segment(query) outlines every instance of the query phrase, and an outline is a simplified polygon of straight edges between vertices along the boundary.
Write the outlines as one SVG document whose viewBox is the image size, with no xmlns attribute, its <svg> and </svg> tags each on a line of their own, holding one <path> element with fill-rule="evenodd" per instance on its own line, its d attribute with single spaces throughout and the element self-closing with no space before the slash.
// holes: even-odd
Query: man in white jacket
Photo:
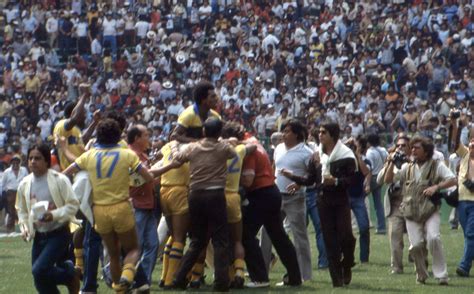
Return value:
<svg viewBox="0 0 474 294">
<path fill-rule="evenodd" d="M 60 293 L 56 285 L 63 284 L 67 285 L 69 293 L 78 293 L 80 284 L 79 273 L 75 270 L 73 262 L 64 258 L 67 254 L 67 249 L 71 241 L 71 235 L 68 222 L 74 221 L 76 213 L 79 207 L 79 203 L 74 194 L 69 180 L 66 176 L 50 169 L 51 161 L 51 154 L 48 145 L 35 145 L 28 150 L 28 164 L 31 174 L 24 178 L 18 187 L 18 195 L 16 204 L 22 236 L 25 241 L 33 240 L 32 257 L 32 270 L 35 287 L 39 293 Z"/>
</svg>

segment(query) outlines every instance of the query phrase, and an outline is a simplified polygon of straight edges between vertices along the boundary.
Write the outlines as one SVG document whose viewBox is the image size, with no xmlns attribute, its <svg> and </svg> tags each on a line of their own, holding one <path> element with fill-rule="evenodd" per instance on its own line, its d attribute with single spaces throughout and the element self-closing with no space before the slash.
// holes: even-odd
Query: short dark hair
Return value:
<svg viewBox="0 0 474 294">
<path fill-rule="evenodd" d="M 122 131 L 124 130 L 127 124 L 127 120 L 124 114 L 123 113 L 116 110 L 111 110 L 106 113 L 105 118 L 109 118 L 114 120 L 118 123 L 121 130 Z"/>
<path fill-rule="evenodd" d="M 108 118 L 107 118 L 99 122 L 99 123 L 97 127 L 97 142 L 100 144 L 108 145 L 112 145 L 116 144 L 120 141 L 122 132 L 120 129 L 118 122 L 112 119 Z"/>
<path fill-rule="evenodd" d="M 231 137 L 235 137 L 239 140 L 243 140 L 245 134 L 245 130 L 242 125 L 236 122 L 226 122 L 223 127 L 222 132 L 222 137 L 226 139 Z"/>
<path fill-rule="evenodd" d="M 375 134 L 370 134 L 367 139 L 368 142 L 371 146 L 376 147 L 380 145 L 380 137 L 379 135 L 374 133 Z"/>
<path fill-rule="evenodd" d="M 67 119 L 71 117 L 69 116 L 71 116 L 74 109 L 76 105 L 76 103 L 72 102 L 70 102 L 66 104 L 64 110 L 64 117 Z"/>
<path fill-rule="evenodd" d="M 302 122 L 296 119 L 290 119 L 283 123 L 281 130 L 282 129 L 283 130 L 287 127 L 289 127 L 293 133 L 297 135 L 297 139 L 299 142 L 303 141 L 307 138 L 308 132 L 305 126 Z"/>
<path fill-rule="evenodd" d="M 46 144 L 42 143 L 40 144 L 36 144 L 32 146 L 28 149 L 27 155 L 27 159 L 29 159 L 30 153 L 34 150 L 36 150 L 41 153 L 41 154 L 47 163 L 48 168 L 52 167 L 51 166 L 51 151 L 50 147 Z"/>
<path fill-rule="evenodd" d="M 421 146 L 427 155 L 427 158 L 430 159 L 433 157 L 434 151 L 434 145 L 432 140 L 430 139 L 429 138 L 416 136 L 410 141 L 410 145 L 412 148 L 414 144 L 416 144 L 420 143 L 422 145 Z"/>
<path fill-rule="evenodd" d="M 214 117 L 211 117 L 206 120 L 203 125 L 204 130 L 205 134 L 205 137 L 210 138 L 217 138 L 221 135 L 222 131 L 223 125 L 222 121 L 218 118 Z"/>
<path fill-rule="evenodd" d="M 195 86 L 193 94 L 194 101 L 198 104 L 200 104 L 202 101 L 203 100 L 207 98 L 209 89 L 210 90 L 214 90 L 216 88 L 210 82 L 206 81 L 201 81 L 203 82 L 200 82 Z"/>
<path fill-rule="evenodd" d="M 127 140 L 128 144 L 132 144 L 134 143 L 137 136 L 140 137 L 142 134 L 142 132 L 138 126 L 139 125 L 135 125 L 128 131 L 127 136 Z"/>
<path fill-rule="evenodd" d="M 321 123 L 321 127 L 325 129 L 328 133 L 331 138 L 335 141 L 338 141 L 340 137 L 340 128 L 338 124 L 336 123 L 330 122 L 326 122 L 322 124 Z"/>
</svg>

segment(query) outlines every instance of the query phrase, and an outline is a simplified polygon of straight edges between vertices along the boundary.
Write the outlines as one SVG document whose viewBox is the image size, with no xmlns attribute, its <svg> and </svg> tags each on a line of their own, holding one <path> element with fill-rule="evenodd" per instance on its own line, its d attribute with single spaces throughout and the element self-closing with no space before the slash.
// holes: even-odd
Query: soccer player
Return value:
<svg viewBox="0 0 474 294">
<path fill-rule="evenodd" d="M 171 139 L 184 143 L 192 142 L 203 137 L 202 131 L 203 123 L 208 117 L 215 117 L 220 119 L 220 115 L 212 109 L 216 107 L 218 99 L 214 86 L 208 82 L 204 81 L 197 84 L 193 92 L 194 104 L 187 107 L 178 117 L 178 125 L 172 133 Z"/>
<path fill-rule="evenodd" d="M 143 166 L 135 153 L 118 145 L 121 137 L 121 131 L 117 122 L 111 119 L 105 119 L 97 125 L 97 143 L 93 148 L 82 155 L 63 172 L 68 176 L 82 170 L 89 171 L 92 190 L 93 213 L 95 224 L 95 229 L 100 235 L 110 255 L 110 268 L 112 276 L 114 290 L 118 293 L 125 293 L 135 277 L 135 266 L 140 256 L 134 217 L 130 202 L 128 201 L 129 195 L 130 170 L 139 173 L 147 183 L 153 180 L 152 174 Z M 153 171 L 153 175 L 158 175 L 174 166 L 170 165 Z M 124 250 L 126 254 L 123 260 L 123 270 L 120 269 L 120 249 Z"/>
<path fill-rule="evenodd" d="M 250 144 L 246 145 L 241 143 L 244 137 L 245 131 L 242 125 L 235 122 L 229 122 L 224 125 L 222 136 L 224 139 L 235 138 L 239 141 L 235 147 L 236 156 L 234 158 L 227 160 L 227 174 L 225 192 L 226 198 L 227 214 L 230 232 L 231 241 L 233 244 L 234 253 L 233 270 L 235 276 L 231 277 L 232 281 L 232 286 L 235 288 L 243 288 L 244 284 L 244 260 L 245 252 L 242 243 L 242 228 L 241 197 L 239 193 L 239 187 L 243 161 L 246 155 L 256 151 L 256 145 Z"/>
<path fill-rule="evenodd" d="M 163 257 L 162 284 L 166 289 L 172 286 L 174 276 L 183 255 L 183 250 L 185 245 L 186 235 L 189 230 L 190 224 L 188 202 L 189 168 L 189 164 L 185 163 L 177 169 L 173 169 L 161 175 L 161 184 L 160 195 L 161 209 L 166 219 L 171 234 L 166 244 Z M 164 146 L 160 151 L 163 156 L 163 165 L 169 164 L 184 145 L 178 145 L 176 141 L 171 141 Z"/>
</svg>

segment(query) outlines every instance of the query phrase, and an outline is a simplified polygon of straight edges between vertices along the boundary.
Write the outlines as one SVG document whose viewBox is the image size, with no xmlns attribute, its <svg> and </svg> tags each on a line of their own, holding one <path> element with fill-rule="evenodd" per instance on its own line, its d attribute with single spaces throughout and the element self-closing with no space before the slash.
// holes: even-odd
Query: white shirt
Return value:
<svg viewBox="0 0 474 294">
<path fill-rule="evenodd" d="M 441 180 L 442 181 L 444 181 L 455 177 L 455 175 L 442 161 L 438 161 L 437 167 L 437 171 L 436 173 Z M 420 166 L 417 164 L 414 165 L 414 170 L 413 168 L 414 173 L 414 177 L 415 181 L 419 181 L 421 176 L 423 172 L 427 167 L 427 162 L 424 163 L 424 164 Z M 399 175 L 403 175 L 406 174 L 407 170 L 409 167 L 409 163 L 404 163 L 401 168 Z"/>
<path fill-rule="evenodd" d="M 275 149 L 274 154 L 276 184 L 279 189 L 281 193 L 287 193 L 287 186 L 294 182 L 283 175 L 278 171 L 284 168 L 291 171 L 294 175 L 299 176 L 306 176 L 308 168 L 310 159 L 313 153 L 310 147 L 306 146 L 304 143 L 300 143 L 293 147 L 288 150 L 284 143 L 280 143 Z M 300 190 L 300 192 L 304 192 L 304 190 Z"/>
<path fill-rule="evenodd" d="M 388 155 L 388 153 L 386 149 L 380 146 L 376 147 L 370 146 L 372 147 L 369 147 L 366 153 L 366 158 L 370 161 L 372 169 L 372 175 L 377 175 L 381 170 Z"/>
<path fill-rule="evenodd" d="M 41 138 L 44 140 L 46 140 L 48 136 L 52 135 L 51 134 L 52 127 L 53 123 L 49 118 L 45 120 L 42 118 L 38 121 L 37 125 L 41 130 Z"/>
<path fill-rule="evenodd" d="M 52 17 L 51 17 L 47 20 L 46 25 L 46 29 L 48 33 L 54 33 L 58 32 L 58 20 L 56 18 Z"/>
<path fill-rule="evenodd" d="M 150 29 L 151 28 L 151 24 L 145 21 L 139 21 L 135 24 L 136 34 L 141 38 L 145 38 L 147 33 Z"/>
<path fill-rule="evenodd" d="M 91 52 L 92 54 L 101 55 L 102 53 L 102 47 L 100 43 L 97 39 L 94 39 L 91 44 Z"/>
<path fill-rule="evenodd" d="M 77 37 L 87 37 L 87 32 L 88 26 L 87 22 L 79 22 L 76 26 L 76 31 Z"/>
<path fill-rule="evenodd" d="M 20 166 L 18 173 L 18 176 L 16 175 L 11 167 L 8 168 L 4 171 L 2 179 L 2 187 L 3 191 L 13 190 L 17 190 L 20 182 L 22 181 L 22 179 L 28 175 L 28 170 L 24 167 Z"/>
<path fill-rule="evenodd" d="M 116 34 L 116 21 L 113 19 L 110 20 L 110 21 L 105 18 L 102 25 L 103 27 L 103 35 L 106 36 L 115 36 Z"/>
</svg>

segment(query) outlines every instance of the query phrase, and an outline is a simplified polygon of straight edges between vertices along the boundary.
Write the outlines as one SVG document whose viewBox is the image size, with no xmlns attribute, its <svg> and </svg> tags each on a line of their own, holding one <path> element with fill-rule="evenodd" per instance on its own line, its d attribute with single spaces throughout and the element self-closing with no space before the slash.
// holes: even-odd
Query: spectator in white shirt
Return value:
<svg viewBox="0 0 474 294">
<path fill-rule="evenodd" d="M 386 230 L 384 208 L 383 203 L 381 197 L 381 187 L 376 180 L 378 175 L 382 169 L 385 161 L 388 155 L 387 149 L 380 147 L 380 138 L 378 134 L 372 134 L 368 136 L 367 140 L 370 146 L 367 151 L 366 154 L 367 159 L 370 161 L 372 169 L 371 168 L 372 176 L 370 188 L 373 198 L 377 219 L 377 223 L 376 234 L 385 234 Z"/>
<path fill-rule="evenodd" d="M 83 15 L 75 26 L 74 29 L 75 29 L 75 33 L 77 37 L 77 43 L 78 53 L 81 55 L 86 54 L 89 48 L 89 42 L 88 23 L 86 17 Z"/>
<path fill-rule="evenodd" d="M 146 37 L 147 32 L 151 29 L 151 24 L 144 19 L 144 17 L 140 17 L 140 20 L 135 24 L 134 28 L 136 31 L 136 36 L 140 39 L 145 39 Z"/>
<path fill-rule="evenodd" d="M 58 25 L 57 12 L 53 11 L 51 16 L 48 19 L 46 23 L 46 29 L 48 36 L 48 43 L 51 49 L 52 48 L 56 47 L 56 42 L 58 35 L 59 23 Z"/>
<path fill-rule="evenodd" d="M 107 13 L 106 17 L 103 21 L 102 25 L 103 31 L 104 45 L 105 47 L 109 46 L 111 49 L 114 57 L 116 56 L 117 48 L 116 36 L 117 34 L 117 27 L 116 29 L 117 24 L 116 20 L 112 18 L 111 12 Z"/>
<path fill-rule="evenodd" d="M 49 116 L 49 113 L 47 112 L 43 112 L 41 116 L 41 119 L 38 121 L 37 126 L 38 127 L 41 129 L 41 137 L 43 141 L 46 141 L 47 139 L 51 134 L 53 123 Z"/>
<path fill-rule="evenodd" d="M 91 53 L 92 55 L 101 56 L 102 52 L 102 47 L 101 42 L 100 38 L 101 40 L 100 34 L 97 34 L 93 41 L 92 40 L 91 47 Z"/>
<path fill-rule="evenodd" d="M 17 214 L 15 207 L 16 197 L 18 186 L 21 181 L 24 177 L 28 175 L 28 172 L 26 168 L 20 166 L 21 162 L 21 157 L 18 155 L 14 155 L 10 161 L 11 167 L 7 168 L 4 173 L 2 179 L 2 193 L 4 193 L 7 201 L 7 221 L 6 225 L 8 233 L 13 232 L 15 228 L 15 223 L 18 219 Z"/>
</svg>

